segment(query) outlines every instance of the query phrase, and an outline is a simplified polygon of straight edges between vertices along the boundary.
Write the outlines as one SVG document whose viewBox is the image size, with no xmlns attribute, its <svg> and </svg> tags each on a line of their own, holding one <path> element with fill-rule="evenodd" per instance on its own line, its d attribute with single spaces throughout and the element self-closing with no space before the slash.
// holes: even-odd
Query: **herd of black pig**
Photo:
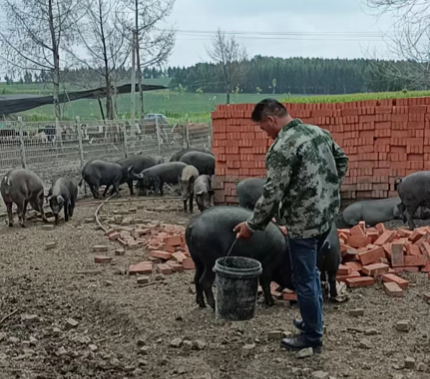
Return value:
<svg viewBox="0 0 430 379">
<path fill-rule="evenodd" d="M 197 302 L 201 307 L 205 306 L 203 292 L 210 306 L 214 307 L 212 288 L 215 275 L 212 269 L 217 258 L 226 255 L 235 239 L 234 226 L 247 219 L 263 192 L 264 179 L 254 178 L 245 179 L 237 184 L 237 194 L 239 201 L 239 207 L 211 207 L 213 192 L 211 188 L 211 178 L 215 170 L 215 159 L 212 153 L 203 150 L 191 149 L 184 149 L 173 156 L 167 164 L 153 158 L 139 155 L 113 162 L 97 159 L 87 162 L 82 171 L 82 177 L 79 186 L 85 181 L 96 199 L 100 198 L 99 190 L 100 186 L 106 186 L 103 196 L 107 195 L 109 189 L 112 185 L 111 195 L 119 195 L 119 185 L 127 183 L 133 196 L 133 182 L 137 181 L 140 196 L 152 190 L 156 195 L 163 195 L 163 184 L 180 186 L 185 211 L 193 212 L 194 197 L 201 213 L 191 219 L 186 229 L 186 241 L 196 267 L 195 279 Z M 341 219 L 333 223 L 332 228 L 320 251 L 318 265 L 324 287 L 325 298 L 337 299 L 336 276 L 340 262 L 340 245 L 337 232 L 337 227 L 351 227 L 364 220 L 370 226 L 400 217 L 414 229 L 412 218 L 430 218 L 426 202 L 430 199 L 430 172 L 418 172 L 396 182 L 396 187 L 400 197 L 390 199 L 359 201 L 352 204 L 343 211 Z M 256 232 L 250 241 L 237 241 L 232 255 L 253 257 L 262 263 L 263 273 L 260 280 L 267 306 L 274 302 L 270 292 L 270 282 L 275 281 L 283 288 L 294 289 L 291 277 L 288 249 L 284 232 L 277 224 L 275 219 L 266 230 Z M 8 172 L 1 181 L 0 191 L 7 208 L 9 226 L 13 226 L 12 203 L 16 204 L 20 225 L 24 228 L 26 208 L 28 204 L 41 213 L 43 220 L 47 221 L 43 208 L 45 198 L 43 182 L 35 173 L 24 169 L 16 169 Z M 47 198 L 57 223 L 60 212 L 63 208 L 66 223 L 73 214 L 78 194 L 78 184 L 73 178 L 58 178 L 49 189 Z"/>
<path fill-rule="evenodd" d="M 88 161 L 81 170 L 82 180 L 78 183 L 72 178 L 68 177 L 56 179 L 49 190 L 47 197 L 57 225 L 60 211 L 64 209 L 64 216 L 66 223 L 73 214 L 78 195 L 78 187 L 85 181 L 88 185 L 95 199 L 100 199 L 99 186 L 105 186 L 103 197 L 107 195 L 110 187 L 113 186 L 110 194 L 119 196 L 119 186 L 127 182 L 131 195 L 133 195 L 134 181 L 138 181 L 138 187 L 141 195 L 146 195 L 148 190 L 152 190 L 159 195 L 163 195 L 163 184 L 176 185 L 180 184 L 185 212 L 188 200 L 191 212 L 194 195 L 198 206 L 201 211 L 210 207 L 213 193 L 210 178 L 215 173 L 215 159 L 212 153 L 203 150 L 193 149 L 184 149 L 173 156 L 169 162 L 163 163 L 154 158 L 137 155 L 114 162 L 98 159 Z M 12 169 L 1 180 L 0 190 L 7 209 L 9 226 L 13 226 L 12 206 L 16 204 L 20 226 L 25 227 L 25 217 L 28 204 L 35 210 L 41 213 L 43 221 L 47 221 L 44 209 L 45 196 L 43 182 L 37 174 L 27 169 Z"/>
</svg>

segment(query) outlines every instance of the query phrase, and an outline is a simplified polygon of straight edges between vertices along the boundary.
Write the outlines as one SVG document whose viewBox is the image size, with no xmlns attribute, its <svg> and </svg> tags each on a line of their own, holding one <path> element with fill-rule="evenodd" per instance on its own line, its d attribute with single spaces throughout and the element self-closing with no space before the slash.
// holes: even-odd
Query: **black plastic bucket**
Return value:
<svg viewBox="0 0 430 379">
<path fill-rule="evenodd" d="M 251 258 L 231 256 L 233 257 L 225 257 L 217 259 L 213 270 L 216 274 L 216 299 L 215 308 L 216 318 L 219 318 L 231 321 L 240 321 L 252 319 L 254 315 L 257 297 L 258 283 L 258 279 L 262 272 L 262 266 L 260 262 Z"/>
</svg>

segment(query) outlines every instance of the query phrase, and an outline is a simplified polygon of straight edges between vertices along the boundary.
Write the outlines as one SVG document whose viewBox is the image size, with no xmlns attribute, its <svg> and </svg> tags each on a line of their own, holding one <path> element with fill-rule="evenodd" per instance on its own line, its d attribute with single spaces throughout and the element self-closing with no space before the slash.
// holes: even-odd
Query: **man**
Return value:
<svg viewBox="0 0 430 379">
<path fill-rule="evenodd" d="M 348 167 L 348 158 L 339 146 L 332 139 L 330 133 L 316 126 L 303 124 L 300 119 L 293 119 L 282 104 L 272 99 L 266 99 L 257 104 L 252 114 L 252 118 L 274 141 L 266 156 L 267 177 L 262 196 L 257 203 L 252 216 L 246 221 L 236 226 L 234 230 L 239 238 L 250 239 L 255 230 L 264 230 L 275 214 L 286 227 L 288 244 L 296 293 L 302 320 L 294 320 L 294 324 L 302 333 L 296 337 L 283 339 L 282 346 L 293 351 L 310 347 L 318 352 L 322 345 L 322 295 L 320 279 L 317 267 L 317 253 L 328 234 L 333 220 L 340 207 L 340 187 Z"/>
</svg>

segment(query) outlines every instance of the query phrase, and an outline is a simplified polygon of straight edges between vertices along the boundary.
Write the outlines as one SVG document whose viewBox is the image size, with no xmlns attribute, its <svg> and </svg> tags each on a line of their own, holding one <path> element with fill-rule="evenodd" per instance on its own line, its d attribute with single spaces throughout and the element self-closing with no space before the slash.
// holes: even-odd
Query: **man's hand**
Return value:
<svg viewBox="0 0 430 379">
<path fill-rule="evenodd" d="M 243 222 L 239 224 L 232 230 L 236 233 L 236 238 L 239 239 L 249 239 L 251 238 L 253 234 L 251 230 L 248 227 L 246 222 Z"/>
</svg>

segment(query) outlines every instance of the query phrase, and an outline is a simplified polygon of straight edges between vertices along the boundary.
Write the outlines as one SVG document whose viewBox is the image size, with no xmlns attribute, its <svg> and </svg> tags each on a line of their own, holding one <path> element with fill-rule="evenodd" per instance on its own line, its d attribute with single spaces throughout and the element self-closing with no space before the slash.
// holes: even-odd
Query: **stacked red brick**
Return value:
<svg viewBox="0 0 430 379">
<path fill-rule="evenodd" d="M 285 104 L 293 117 L 301 118 L 303 122 L 317 125 L 330 131 L 335 140 L 349 156 L 350 161 L 349 170 L 342 188 L 342 197 L 347 199 L 382 198 L 396 195 L 394 188 L 394 182 L 397 177 L 403 177 L 415 171 L 430 170 L 430 98 L 413 98 L 409 99 L 393 99 L 340 103 L 314 104 Z M 216 157 L 215 203 L 236 204 L 235 181 L 249 177 L 262 177 L 266 176 L 265 163 L 265 154 L 272 141 L 249 120 L 255 104 L 240 104 L 238 105 L 221 105 L 212 113 L 213 125 L 213 152 Z"/>
<path fill-rule="evenodd" d="M 397 284 L 398 288 L 393 284 L 385 285 L 386 292 L 393 296 L 402 296 L 401 289 L 408 288 L 408 282 L 397 275 L 403 272 L 430 272 L 430 227 L 425 227 L 417 229 L 413 232 L 404 229 L 394 230 L 386 230 L 383 224 L 379 224 L 374 228 L 366 228 L 363 221 L 351 229 L 342 229 L 338 230 L 343 261 L 338 271 L 337 280 L 345 282 L 350 287 L 358 287 L 372 285 L 376 279 L 380 279 L 384 282 Z"/>
</svg>

